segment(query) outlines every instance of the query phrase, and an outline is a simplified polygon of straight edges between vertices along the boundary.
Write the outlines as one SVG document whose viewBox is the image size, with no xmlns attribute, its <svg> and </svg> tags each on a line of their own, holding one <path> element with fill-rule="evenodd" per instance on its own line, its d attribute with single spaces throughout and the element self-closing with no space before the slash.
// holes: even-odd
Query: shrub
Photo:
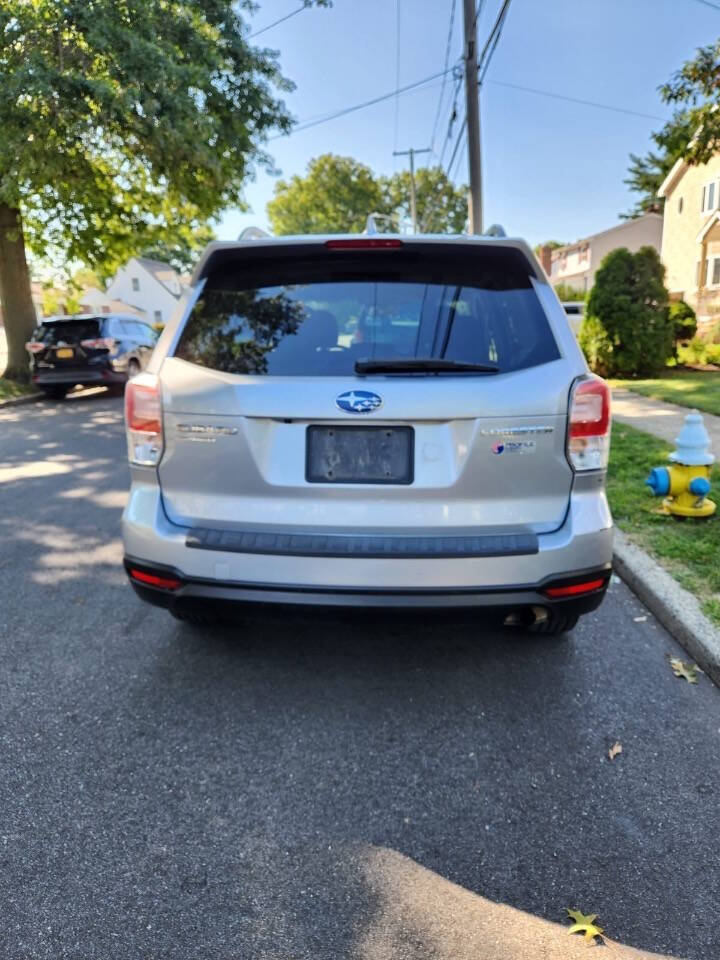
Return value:
<svg viewBox="0 0 720 960">
<path fill-rule="evenodd" d="M 697 330 L 697 320 L 695 312 L 685 301 L 679 300 L 670 304 L 669 310 L 669 314 L 673 324 L 675 341 L 686 341 L 695 337 Z"/>
<path fill-rule="evenodd" d="M 580 342 L 592 369 L 604 376 L 656 376 L 674 354 L 674 326 L 669 314 L 667 290 L 664 285 L 664 269 L 655 248 L 646 245 L 634 254 L 625 248 L 614 250 L 603 259 L 587 303 L 586 318 L 581 329 Z"/>
<path fill-rule="evenodd" d="M 677 353 L 678 361 L 684 364 L 703 364 L 707 362 L 707 358 L 708 344 L 703 340 L 695 336 L 690 342 L 683 346 L 678 347 Z"/>
<path fill-rule="evenodd" d="M 706 350 L 706 363 L 708 363 L 720 366 L 720 343 L 712 343 L 707 345 Z"/>
<path fill-rule="evenodd" d="M 559 283 L 554 288 L 557 295 L 561 302 L 578 302 L 585 301 L 587 297 L 587 292 L 573 287 L 564 283 Z"/>
</svg>

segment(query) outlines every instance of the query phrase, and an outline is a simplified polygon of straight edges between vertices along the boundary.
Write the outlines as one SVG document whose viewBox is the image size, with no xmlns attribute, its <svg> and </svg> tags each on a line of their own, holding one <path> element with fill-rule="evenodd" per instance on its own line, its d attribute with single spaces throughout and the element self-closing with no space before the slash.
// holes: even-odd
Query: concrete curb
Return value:
<svg viewBox="0 0 720 960">
<path fill-rule="evenodd" d="M 41 392 L 23 395 L 17 397 L 1 400 L 0 401 L 0 410 L 6 407 L 10 407 L 35 402 L 39 400 L 45 399 L 45 394 Z"/>
<path fill-rule="evenodd" d="M 653 614 L 688 652 L 707 675 L 720 687 L 720 630 L 706 617 L 694 595 L 680 586 L 668 572 L 639 547 L 629 541 L 626 535 L 616 528 L 614 537 L 614 562 L 615 570 Z"/>
</svg>

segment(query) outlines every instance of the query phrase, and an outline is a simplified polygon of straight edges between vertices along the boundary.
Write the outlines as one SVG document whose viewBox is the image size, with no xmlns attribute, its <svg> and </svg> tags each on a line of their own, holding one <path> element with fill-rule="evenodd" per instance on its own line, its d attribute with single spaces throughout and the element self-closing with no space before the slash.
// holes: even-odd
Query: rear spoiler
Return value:
<svg viewBox="0 0 720 960">
<path fill-rule="evenodd" d="M 362 235 L 355 234 L 341 235 L 296 236 L 256 238 L 246 241 L 215 241 L 208 245 L 197 263 L 191 279 L 191 285 L 195 286 L 213 272 L 245 257 L 259 260 L 291 254 L 299 256 L 315 253 L 327 245 L 337 249 L 348 246 L 362 239 Z M 434 235 L 399 236 L 382 233 L 375 238 L 392 242 L 381 245 L 388 248 L 408 248 L 426 246 L 448 247 L 457 246 L 467 249 L 472 247 L 511 248 L 522 253 L 527 262 L 530 275 L 540 283 L 547 284 L 547 278 L 530 247 L 523 240 L 498 236 Z"/>
</svg>

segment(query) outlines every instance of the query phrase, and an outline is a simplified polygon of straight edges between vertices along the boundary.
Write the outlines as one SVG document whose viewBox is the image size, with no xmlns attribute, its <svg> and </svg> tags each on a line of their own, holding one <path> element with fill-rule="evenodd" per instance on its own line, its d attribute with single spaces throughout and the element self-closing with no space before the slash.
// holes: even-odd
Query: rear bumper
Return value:
<svg viewBox="0 0 720 960">
<path fill-rule="evenodd" d="M 65 370 L 35 370 L 32 375 L 32 383 L 40 387 L 45 386 L 70 385 L 102 385 L 116 383 L 123 383 L 127 381 L 127 373 L 123 371 L 118 371 L 108 367 L 99 368 L 76 368 Z"/>
<path fill-rule="evenodd" d="M 147 471 L 147 481 L 135 478 L 123 519 L 126 568 L 163 574 L 179 582 L 175 590 L 162 589 L 131 581 L 141 598 L 164 607 L 184 606 L 190 602 L 369 608 L 442 608 L 492 607 L 512 609 L 535 606 L 558 607 L 569 613 L 584 613 L 601 603 L 609 575 L 612 556 L 612 523 L 601 479 L 583 478 L 582 488 L 573 491 L 565 521 L 556 532 L 539 535 L 527 553 L 445 556 L 311 555 L 275 553 L 224 551 L 221 544 L 205 550 L 193 545 L 187 528 L 172 524 L 166 517 L 154 473 Z M 550 585 L 595 577 L 602 579 L 602 586 L 588 595 L 553 600 L 543 592 Z"/>
</svg>

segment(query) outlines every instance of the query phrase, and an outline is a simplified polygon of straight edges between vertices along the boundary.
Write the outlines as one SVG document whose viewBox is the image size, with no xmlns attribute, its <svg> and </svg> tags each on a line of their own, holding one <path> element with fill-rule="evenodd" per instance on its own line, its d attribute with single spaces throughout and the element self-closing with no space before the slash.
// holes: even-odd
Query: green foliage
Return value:
<svg viewBox="0 0 720 960">
<path fill-rule="evenodd" d="M 562 248 L 568 244 L 554 240 L 550 240 L 545 242 L 537 244 L 534 248 L 534 251 L 537 256 L 540 256 L 542 249 L 546 247 L 553 251 Z"/>
<path fill-rule="evenodd" d="M 701 164 L 707 162 L 717 151 L 720 138 L 720 117 L 717 107 L 720 100 L 720 39 L 705 47 L 698 49 L 694 58 L 686 62 L 660 90 L 663 100 L 668 104 L 682 105 L 691 133 L 684 151 L 685 158 L 691 163 Z"/>
<path fill-rule="evenodd" d="M 564 283 L 560 283 L 555 285 L 554 289 L 559 299 L 563 302 L 575 302 L 586 301 L 588 294 L 586 291 L 578 289 Z"/>
<path fill-rule="evenodd" d="M 169 242 L 159 241 L 152 246 L 147 247 L 141 251 L 140 256 L 168 263 L 181 274 L 191 273 L 201 252 L 215 237 L 214 232 L 210 226 L 205 225 L 193 230 L 178 231 L 176 236 Z"/>
<path fill-rule="evenodd" d="M 289 90 L 272 51 L 250 47 L 241 15 L 251 4 L 220 0 L 70 0 L 5 0 L 0 9 L 0 130 L 0 202 L 22 211 L 26 240 L 31 248 L 44 254 L 53 245 L 69 259 L 113 267 L 150 246 L 183 242 L 223 208 L 243 205 L 242 185 L 255 165 L 271 166 L 260 144 L 270 129 L 289 130 L 290 118 L 274 90 Z"/>
<path fill-rule="evenodd" d="M 665 464 L 672 445 L 621 423 L 615 423 L 613 427 L 607 489 L 615 523 L 637 543 L 656 557 L 682 585 L 697 596 L 708 616 L 720 624 L 720 605 L 717 598 L 720 592 L 720 517 L 716 516 L 706 520 L 680 523 L 659 511 L 659 501 L 650 494 L 644 482 L 651 468 Z M 720 488 L 720 469 L 715 465 L 711 479 L 714 491 Z M 698 374 L 706 379 L 714 374 Z"/>
<path fill-rule="evenodd" d="M 305 176 L 294 176 L 288 181 L 281 180 L 276 184 L 274 196 L 267 206 L 268 217 L 274 234 L 358 233 L 364 230 L 369 213 L 378 213 L 387 218 L 390 231 L 398 230 L 400 221 L 410 216 L 410 174 L 406 170 L 389 177 L 376 177 L 369 167 L 353 158 L 324 154 L 311 160 Z M 455 187 L 440 168 L 420 168 L 416 173 L 416 203 L 420 232 L 462 233 L 467 217 L 466 191 Z"/>
<path fill-rule="evenodd" d="M 675 112 L 662 129 L 650 135 L 658 149 L 649 151 L 645 156 L 630 154 L 629 176 L 624 181 L 632 191 L 641 195 L 634 207 L 628 214 L 624 215 L 626 219 L 637 217 L 646 212 L 662 209 L 662 201 L 657 195 L 659 188 L 672 167 L 679 157 L 683 155 L 694 132 L 693 121 L 689 112 L 685 110 Z"/>
<path fill-rule="evenodd" d="M 720 415 L 720 374 L 710 371 L 668 369 L 658 379 L 616 381 L 616 385 L 628 388 L 643 395 L 670 402 L 690 408 L 695 408 L 704 412 Z"/>
<path fill-rule="evenodd" d="M 273 198 L 267 205 L 268 216 L 273 232 L 278 235 L 325 233 L 360 233 L 364 229 L 368 214 L 380 209 L 382 202 L 381 188 L 369 167 L 352 158 L 325 154 L 310 160 L 306 176 L 295 175 L 288 181 L 281 180 L 276 184 Z"/>
<path fill-rule="evenodd" d="M 669 316 L 667 291 L 664 285 L 664 269 L 655 248 L 646 245 L 634 254 L 625 248 L 616 249 L 605 257 L 596 275 L 594 285 L 587 302 L 587 312 L 580 334 L 580 342 L 591 366 L 598 373 L 607 376 L 653 375 L 661 370 L 673 353 L 673 325 Z"/>
<path fill-rule="evenodd" d="M 458 234 L 464 232 L 468 216 L 467 190 L 463 188 L 457 188 L 448 178 L 441 167 L 420 167 L 415 173 L 418 228 L 420 233 Z M 401 219 L 409 219 L 410 213 L 411 175 L 406 169 L 380 181 L 383 196 L 381 212 L 391 215 L 395 214 Z"/>
<path fill-rule="evenodd" d="M 669 314 L 673 324 L 673 333 L 675 341 L 682 341 L 689 340 L 695 336 L 697 329 L 697 320 L 695 312 L 692 307 L 683 300 L 671 302 L 669 309 Z"/>
</svg>

